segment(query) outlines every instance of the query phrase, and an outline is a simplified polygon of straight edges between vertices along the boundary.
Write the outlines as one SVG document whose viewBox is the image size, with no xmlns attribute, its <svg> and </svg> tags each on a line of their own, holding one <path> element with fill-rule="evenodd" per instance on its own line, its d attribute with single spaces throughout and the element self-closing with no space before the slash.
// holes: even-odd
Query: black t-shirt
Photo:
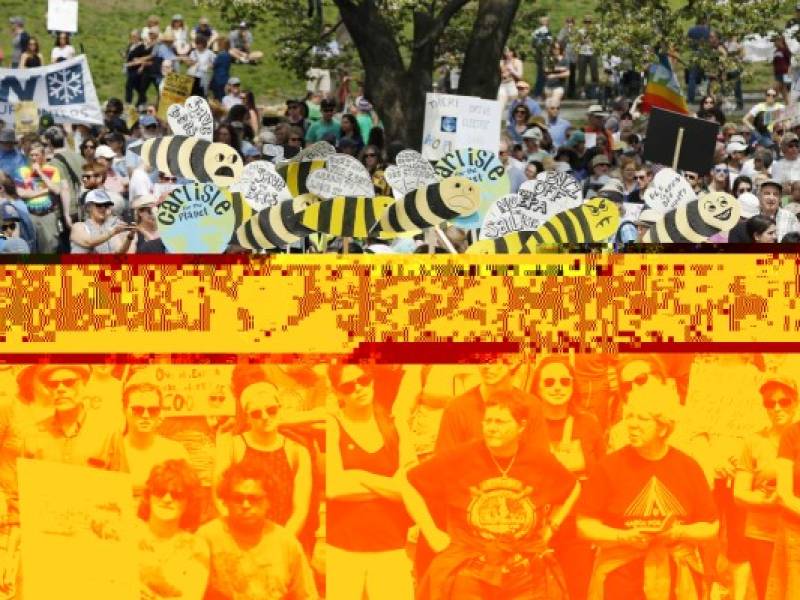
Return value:
<svg viewBox="0 0 800 600">
<path fill-rule="evenodd" d="M 543 523 L 554 507 L 564 503 L 575 485 L 575 479 L 550 453 L 542 451 L 518 453 L 506 477 L 502 477 L 482 439 L 461 445 L 436 455 L 410 470 L 407 475 L 409 481 L 429 503 L 443 503 L 446 507 L 448 533 L 455 543 L 468 545 L 495 540 L 518 544 L 516 549 L 521 552 L 535 550 L 541 534 Z M 504 469 L 509 465 L 509 459 L 496 459 Z"/>
<path fill-rule="evenodd" d="M 147 56 L 151 53 L 142 42 L 133 46 L 128 49 L 127 58 L 126 62 L 130 62 L 135 59 Z M 131 66 L 127 68 L 129 73 L 137 72 L 139 68 L 138 66 Z"/>
<path fill-rule="evenodd" d="M 717 519 L 717 511 L 707 482 L 700 466 L 691 457 L 671 447 L 662 459 L 655 461 L 644 459 L 630 445 L 625 447 L 601 460 L 586 481 L 576 508 L 577 515 L 596 518 L 610 526 L 618 528 L 639 527 L 658 529 L 670 515 L 681 523 L 712 522 Z"/>
</svg>

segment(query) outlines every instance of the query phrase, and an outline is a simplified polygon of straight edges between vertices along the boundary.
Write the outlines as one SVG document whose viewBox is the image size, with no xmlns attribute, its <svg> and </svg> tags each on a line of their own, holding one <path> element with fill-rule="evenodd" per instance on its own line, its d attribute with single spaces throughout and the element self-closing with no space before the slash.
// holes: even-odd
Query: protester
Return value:
<svg viewBox="0 0 800 600">
<path fill-rule="evenodd" d="M 21 237 L 22 220 L 19 211 L 15 205 L 8 200 L 0 200 L 0 253 L 7 254 L 27 254 L 31 252 L 31 247 L 26 240 Z"/>
<path fill-rule="evenodd" d="M 777 243 L 776 226 L 774 220 L 759 214 L 754 216 L 747 221 L 746 226 L 746 231 L 750 242 L 759 243 Z"/>
<path fill-rule="evenodd" d="M 333 117 L 336 110 L 335 102 L 326 98 L 321 104 L 321 108 L 322 118 L 317 122 L 311 125 L 305 137 L 305 141 L 310 144 L 322 140 L 326 135 L 332 135 L 336 141 L 341 135 L 341 131 L 340 122 Z"/>
<path fill-rule="evenodd" d="M 497 98 L 502 108 L 504 108 L 509 100 L 513 98 L 517 95 L 517 89 L 516 85 L 517 81 L 521 80 L 523 75 L 523 64 L 513 49 L 506 47 L 503 52 L 503 57 L 500 62 L 500 85 Z"/>
<path fill-rule="evenodd" d="M 73 58 L 76 54 L 74 47 L 70 43 L 70 34 L 66 32 L 58 32 L 56 35 L 56 43 L 51 52 L 51 60 L 50 62 L 54 64 L 59 62 Z"/>
<path fill-rule="evenodd" d="M 71 252 L 75 254 L 100 253 L 107 254 L 125 254 L 130 252 L 136 233 L 136 227 L 109 215 L 113 202 L 105 191 L 96 189 L 89 192 L 86 197 L 85 202 L 88 218 L 84 221 L 74 223 L 71 229 Z"/>
<path fill-rule="evenodd" d="M 241 21 L 236 29 L 231 30 L 229 34 L 228 39 L 230 46 L 230 53 L 236 63 L 249 64 L 256 64 L 263 56 L 263 52 L 252 50 L 253 40 L 253 35 L 248 26 L 247 21 Z"/>
</svg>

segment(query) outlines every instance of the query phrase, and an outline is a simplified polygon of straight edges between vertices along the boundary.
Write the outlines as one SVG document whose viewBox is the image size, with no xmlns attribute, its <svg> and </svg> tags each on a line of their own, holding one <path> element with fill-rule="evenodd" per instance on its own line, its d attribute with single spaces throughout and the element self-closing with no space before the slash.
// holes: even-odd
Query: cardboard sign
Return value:
<svg viewBox="0 0 800 600">
<path fill-rule="evenodd" d="M 366 238 L 370 231 L 387 208 L 395 202 L 394 198 L 385 196 L 371 197 L 340 197 L 313 204 L 304 210 L 301 219 L 302 225 L 316 232 L 346 237 Z"/>
<path fill-rule="evenodd" d="M 175 189 L 158 207 L 157 218 L 162 239 L 169 252 L 179 254 L 220 254 L 225 250 L 234 230 L 235 218 L 231 200 L 218 188 L 212 184 L 188 184 Z"/>
<path fill-rule="evenodd" d="M 78 30 L 78 0 L 48 0 L 47 25 L 47 30 L 53 32 L 59 32 L 76 33 Z"/>
<path fill-rule="evenodd" d="M 688 181 L 681 175 L 670 168 L 662 168 L 656 175 L 643 194 L 643 199 L 649 207 L 662 213 L 666 213 L 680 205 L 696 199 L 696 195 Z"/>
<path fill-rule="evenodd" d="M 24 583 L 24 597 L 29 600 L 51 600 L 55 598 L 113 598 L 123 600 L 136 600 L 140 598 L 139 572 L 136 559 L 137 541 L 134 526 L 136 520 L 130 474 L 40 460 L 18 459 L 18 465 L 22 554 L 21 565 Z"/>
<path fill-rule="evenodd" d="M 317 160 L 323 160 L 337 153 L 335 149 L 329 142 L 321 141 L 313 144 L 303 149 L 289 161 L 284 161 L 284 163 L 291 162 L 305 162 Z"/>
<path fill-rule="evenodd" d="M 502 106 L 496 101 L 464 96 L 427 93 L 422 145 L 422 156 L 428 161 L 437 161 L 458 148 L 479 148 L 495 154 L 498 152 L 502 117 Z"/>
<path fill-rule="evenodd" d="M 25 101 L 35 101 L 39 109 L 51 113 L 57 123 L 81 123 L 102 125 L 103 118 L 86 56 L 80 56 L 47 66 L 24 69 L 8 69 L 0 68 L 0 120 L 9 123 L 14 122 L 13 117 L 16 105 Z"/>
<path fill-rule="evenodd" d="M 674 209 L 664 214 L 660 220 L 653 224 L 643 237 L 644 243 L 699 243 L 703 242 L 716 233 L 729 231 L 738 223 L 741 212 L 741 207 L 739 201 L 729 194 L 722 192 L 712 192 L 701 196 L 696 200 L 684 204 L 680 204 Z"/>
<path fill-rule="evenodd" d="M 644 159 L 656 163 L 672 167 L 677 170 L 685 170 L 700 173 L 707 173 L 712 169 L 718 128 L 716 123 L 679 114 L 674 112 L 653 108 L 651 112 L 644 147 Z"/>
<path fill-rule="evenodd" d="M 311 230 L 304 226 L 300 221 L 303 210 L 316 203 L 318 199 L 309 193 L 289 200 L 283 200 L 279 204 L 260 211 L 241 224 L 235 232 L 235 243 L 244 248 L 256 250 L 283 249 L 311 234 Z"/>
<path fill-rule="evenodd" d="M 194 77 L 187 75 L 173 72 L 166 75 L 162 92 L 159 99 L 157 117 L 163 121 L 167 120 L 167 110 L 174 104 L 183 105 L 191 94 L 195 79 Z"/>
<path fill-rule="evenodd" d="M 278 204 L 282 200 L 290 199 L 291 195 L 284 180 L 277 172 L 273 164 L 266 161 L 255 161 L 246 165 L 242 174 L 236 183 L 230 187 L 230 192 L 240 192 L 246 201 L 256 212 Z"/>
<path fill-rule="evenodd" d="M 191 96 L 184 105 L 172 104 L 167 110 L 166 115 L 167 121 L 173 133 L 177 135 L 194 136 L 210 142 L 213 140 L 213 133 L 214 123 L 210 108 L 205 99 L 197 96 Z"/>
<path fill-rule="evenodd" d="M 37 103 L 34 101 L 24 101 L 16 104 L 15 115 L 15 132 L 18 134 L 23 134 L 37 132 L 39 124 L 39 116 Z"/>
<path fill-rule="evenodd" d="M 430 163 L 423 158 L 421 154 L 413 150 L 402 150 L 396 157 L 395 164 L 386 168 L 383 176 L 392 189 L 396 198 L 400 199 L 410 192 L 414 191 L 437 181 L 436 173 Z"/>
<path fill-rule="evenodd" d="M 463 228 L 469 229 L 478 227 L 496 199 L 506 195 L 510 192 L 510 180 L 502 164 L 496 155 L 490 151 L 474 148 L 465 148 L 451 152 L 438 161 L 434 167 L 435 173 L 442 179 L 454 176 L 465 177 L 477 184 L 480 194 L 480 204 L 477 211 L 453 220 L 453 224 Z"/>
<path fill-rule="evenodd" d="M 315 171 L 309 174 L 306 183 L 309 192 L 321 198 L 328 199 L 338 196 L 358 196 L 373 197 L 375 193 L 371 177 L 365 167 L 354 157 L 343 154 L 335 154 L 327 159 L 326 167 Z"/>
<path fill-rule="evenodd" d="M 235 414 L 235 402 L 230 387 L 233 365 L 218 364 L 210 365 L 206 364 L 200 365 L 161 364 L 149 365 L 135 371 L 129 378 L 128 385 L 139 383 L 147 383 L 157 386 L 163 395 L 162 409 L 165 416 L 231 416 Z"/>
<path fill-rule="evenodd" d="M 539 207 L 523 200 L 519 194 L 510 194 L 500 198 L 494 203 L 485 217 L 481 228 L 480 239 L 496 239 L 509 233 L 521 231 L 533 231 L 543 224 L 546 220 L 539 211 Z"/>
</svg>

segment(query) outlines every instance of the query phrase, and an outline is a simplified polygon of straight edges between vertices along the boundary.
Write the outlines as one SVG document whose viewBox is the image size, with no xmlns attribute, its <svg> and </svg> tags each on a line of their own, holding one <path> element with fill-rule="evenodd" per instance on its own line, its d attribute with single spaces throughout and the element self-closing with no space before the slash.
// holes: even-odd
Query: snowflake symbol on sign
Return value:
<svg viewBox="0 0 800 600">
<path fill-rule="evenodd" d="M 49 104 L 54 105 L 80 104 L 85 102 L 85 93 L 82 69 L 80 64 L 47 75 L 46 79 L 48 100 Z"/>
</svg>

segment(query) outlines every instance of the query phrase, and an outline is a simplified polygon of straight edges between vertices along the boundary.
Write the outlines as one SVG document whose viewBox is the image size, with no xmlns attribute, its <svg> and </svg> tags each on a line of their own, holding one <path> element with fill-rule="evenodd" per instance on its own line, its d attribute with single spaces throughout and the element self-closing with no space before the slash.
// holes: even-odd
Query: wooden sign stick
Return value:
<svg viewBox="0 0 800 600">
<path fill-rule="evenodd" d="M 455 249 L 451 242 L 444 233 L 439 227 L 435 227 L 434 229 L 436 233 L 448 251 L 452 254 L 456 254 L 458 253 Z"/>
<path fill-rule="evenodd" d="M 673 170 L 677 171 L 678 167 L 678 163 L 681 150 L 684 133 L 684 128 L 680 127 L 678 133 L 678 134 L 672 165 Z"/>
</svg>

